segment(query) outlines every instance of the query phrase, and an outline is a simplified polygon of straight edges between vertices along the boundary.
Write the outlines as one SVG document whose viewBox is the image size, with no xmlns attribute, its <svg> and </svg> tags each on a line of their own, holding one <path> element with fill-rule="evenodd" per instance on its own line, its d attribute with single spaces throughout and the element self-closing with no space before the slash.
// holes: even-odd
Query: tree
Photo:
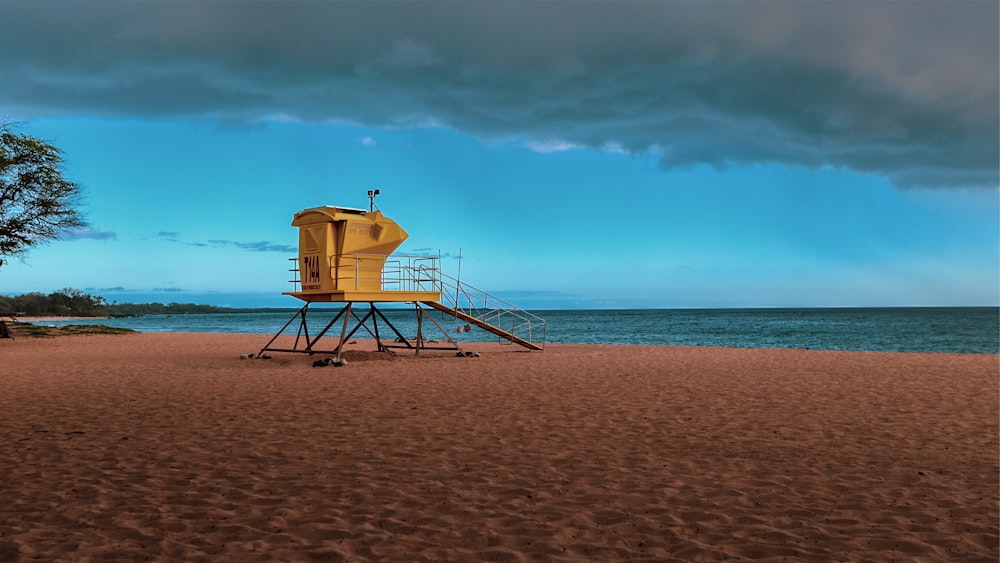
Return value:
<svg viewBox="0 0 1000 563">
<path fill-rule="evenodd" d="M 78 185 L 62 177 L 62 153 L 58 148 L 29 136 L 12 132 L 7 124 L 0 124 L 0 266 L 4 257 L 22 255 L 35 245 L 51 240 L 72 229 L 87 226 L 75 207 L 79 203 L 80 191 Z"/>
</svg>

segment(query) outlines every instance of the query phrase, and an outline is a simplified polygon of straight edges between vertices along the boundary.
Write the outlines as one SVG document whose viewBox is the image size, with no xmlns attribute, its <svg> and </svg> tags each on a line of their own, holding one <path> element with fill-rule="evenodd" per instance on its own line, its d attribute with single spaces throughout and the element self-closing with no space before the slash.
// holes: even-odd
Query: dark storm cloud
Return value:
<svg viewBox="0 0 1000 563">
<path fill-rule="evenodd" d="M 998 2 L 980 2 L 496 2 L 142 2 L 5 1 L 0 22 L 0 107 L 19 116 L 72 113 L 151 117 L 194 116 L 238 123 L 273 118 L 348 122 L 391 127 L 441 125 L 486 138 L 509 139 L 539 148 L 577 146 L 659 154 L 664 167 L 770 162 L 809 167 L 835 166 L 884 175 L 900 186 L 997 186 L 998 177 Z"/>
</svg>

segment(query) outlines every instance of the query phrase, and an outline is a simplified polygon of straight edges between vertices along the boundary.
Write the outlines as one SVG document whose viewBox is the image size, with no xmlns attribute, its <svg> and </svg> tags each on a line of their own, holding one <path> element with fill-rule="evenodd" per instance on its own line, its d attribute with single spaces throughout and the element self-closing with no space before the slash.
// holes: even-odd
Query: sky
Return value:
<svg viewBox="0 0 1000 563">
<path fill-rule="evenodd" d="M 0 119 L 63 150 L 65 176 L 83 188 L 82 212 L 89 225 L 0 266 L 0 295 L 74 288 L 118 302 L 191 302 L 243 307 L 294 307 L 288 260 L 296 255 L 297 230 L 290 225 L 294 212 L 322 205 L 368 208 L 367 190 L 380 189 L 374 204 L 411 234 L 398 253 L 441 255 L 443 271 L 464 281 L 528 309 L 762 307 L 997 306 L 1000 301 L 1000 2 L 815 2 L 554 1 L 410 2 L 71 0 L 0 0 Z"/>
</svg>

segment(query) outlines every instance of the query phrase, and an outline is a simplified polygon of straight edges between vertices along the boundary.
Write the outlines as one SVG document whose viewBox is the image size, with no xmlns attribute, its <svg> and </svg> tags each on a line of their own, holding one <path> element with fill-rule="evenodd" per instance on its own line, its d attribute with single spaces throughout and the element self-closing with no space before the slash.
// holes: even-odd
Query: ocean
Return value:
<svg viewBox="0 0 1000 563">
<path fill-rule="evenodd" d="M 531 311 L 546 321 L 544 335 L 533 331 L 533 340 L 543 340 L 547 343 L 592 343 L 759 348 L 789 348 L 858 351 L 928 352 L 992 354 L 1000 353 L 1000 309 L 991 307 L 965 308 L 839 308 L 805 309 L 571 310 Z M 42 322 L 47 325 L 84 324 L 102 324 L 147 332 L 222 332 L 262 334 L 262 345 L 292 317 L 294 311 L 227 314 L 156 315 L 125 318 Z M 433 317 L 450 336 L 460 342 L 495 341 L 497 337 L 479 329 L 460 333 L 456 330 L 466 324 L 434 312 Z M 417 333 L 413 309 L 381 309 L 400 331 L 409 338 Z M 314 307 L 309 308 L 309 334 L 315 334 L 333 318 L 335 309 Z M 424 339 L 444 339 L 432 323 L 424 322 Z M 362 329 L 355 337 L 368 338 Z M 339 334 L 340 323 L 329 334 Z M 286 334 L 295 334 L 294 324 Z"/>
</svg>

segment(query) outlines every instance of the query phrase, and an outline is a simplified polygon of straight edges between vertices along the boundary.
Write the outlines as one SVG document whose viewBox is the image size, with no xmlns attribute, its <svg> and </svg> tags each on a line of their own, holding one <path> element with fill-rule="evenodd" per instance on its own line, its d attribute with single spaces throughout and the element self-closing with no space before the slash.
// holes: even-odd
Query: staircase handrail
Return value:
<svg viewBox="0 0 1000 563">
<path fill-rule="evenodd" d="M 528 341 L 544 345 L 546 333 L 546 321 L 539 316 L 517 307 L 505 300 L 442 272 L 436 272 L 438 280 L 436 290 L 440 292 L 442 303 L 466 315 L 509 332 Z"/>
</svg>

